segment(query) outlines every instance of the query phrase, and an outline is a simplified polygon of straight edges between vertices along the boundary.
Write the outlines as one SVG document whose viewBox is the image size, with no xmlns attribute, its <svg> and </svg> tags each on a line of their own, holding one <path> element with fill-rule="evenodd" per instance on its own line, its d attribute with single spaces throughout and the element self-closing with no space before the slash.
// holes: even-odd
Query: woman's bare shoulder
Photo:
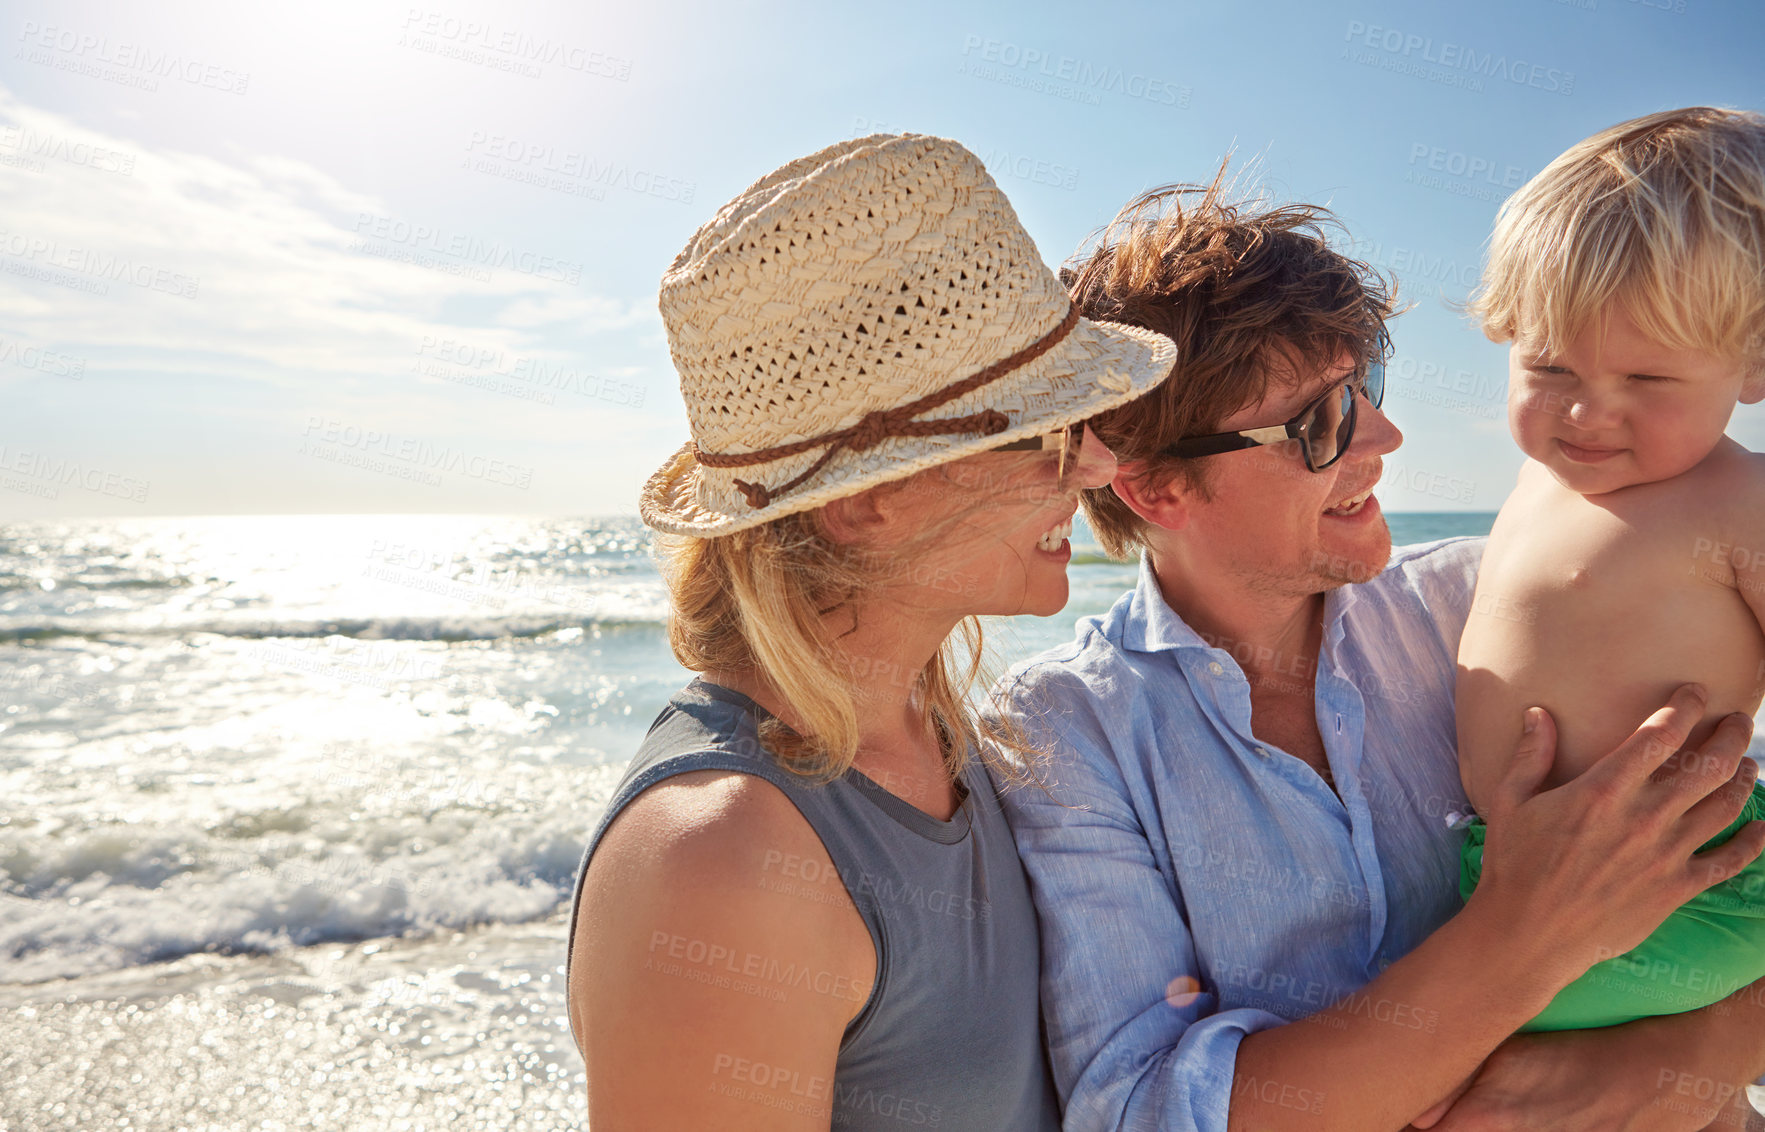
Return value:
<svg viewBox="0 0 1765 1132">
<path fill-rule="evenodd" d="M 738 905 L 775 893 L 785 860 L 825 862 L 831 874 L 832 862 L 813 827 L 784 792 L 760 776 L 725 770 L 702 770 L 676 775 L 646 789 L 626 805 L 601 838 L 584 881 L 584 901 L 597 894 L 624 901 L 640 896 L 653 900 L 657 892 L 679 893 L 682 915 L 695 920 L 703 914 L 726 916 Z M 812 906 L 825 909 L 827 901 L 816 901 Z"/>
<path fill-rule="evenodd" d="M 598 864 L 604 852 L 618 856 L 638 849 L 658 867 L 685 866 L 690 873 L 744 859 L 752 848 L 769 840 L 805 838 L 820 844 L 810 824 L 782 790 L 760 776 L 734 771 L 713 769 L 680 773 L 648 787 L 627 804 L 605 833 L 593 859 Z"/>
<path fill-rule="evenodd" d="M 709 770 L 678 774 L 648 788 L 628 803 L 604 834 L 590 862 L 572 932 L 578 958 L 610 952 L 707 964 L 712 955 L 740 965 L 748 954 L 775 954 L 783 943 L 868 983 L 875 959 L 869 935 L 817 833 L 783 791 L 763 778 L 738 772 Z M 573 989 L 607 972 L 592 959 L 572 965 Z"/>
<path fill-rule="evenodd" d="M 720 770 L 687 772 L 649 787 L 627 804 L 607 829 L 591 858 L 572 930 L 574 957 L 567 990 L 571 1029 L 587 1065 L 591 1121 L 598 1126 L 715 1127 L 826 1128 L 825 1116 L 790 1123 L 722 1092 L 732 1083 L 723 1070 L 737 1057 L 799 1067 L 804 1076 L 832 1080 L 842 1033 L 868 1000 L 875 981 L 876 957 L 867 928 L 849 899 L 815 830 L 781 789 L 755 775 Z M 785 883 L 788 865 L 799 876 L 834 877 L 808 898 L 798 882 Z"/>
</svg>

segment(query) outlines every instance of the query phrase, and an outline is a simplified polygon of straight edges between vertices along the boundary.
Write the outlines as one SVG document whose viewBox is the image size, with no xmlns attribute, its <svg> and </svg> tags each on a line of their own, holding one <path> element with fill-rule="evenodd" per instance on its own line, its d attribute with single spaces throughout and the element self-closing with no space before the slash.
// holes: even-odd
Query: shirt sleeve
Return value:
<svg viewBox="0 0 1765 1132">
<path fill-rule="evenodd" d="M 1218 1010 L 1215 989 L 1203 985 L 1188 923 L 1175 880 L 1160 869 L 1114 751 L 1131 751 L 1130 713 L 1106 685 L 1088 688 L 1070 673 L 1042 667 L 1040 674 L 1008 684 L 1002 703 L 1033 749 L 1048 755 L 1047 789 L 1018 786 L 1001 789 L 1002 801 L 1031 885 L 1041 933 L 1042 995 L 1051 1059 L 1067 1132 L 1096 1129 L 1171 1132 L 1226 1132 L 1238 1045 L 1246 1034 L 1284 1023 L 1278 1015 L 1254 1009 Z"/>
</svg>

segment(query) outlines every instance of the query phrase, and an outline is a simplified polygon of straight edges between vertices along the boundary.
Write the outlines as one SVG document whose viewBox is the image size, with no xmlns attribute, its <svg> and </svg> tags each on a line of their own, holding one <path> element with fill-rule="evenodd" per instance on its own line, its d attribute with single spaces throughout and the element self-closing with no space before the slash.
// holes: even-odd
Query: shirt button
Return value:
<svg viewBox="0 0 1765 1132">
<path fill-rule="evenodd" d="M 1215 676 L 1220 676 L 1224 674 L 1224 670 L 1223 665 L 1216 661 L 1208 663 L 1209 672 Z"/>
<path fill-rule="evenodd" d="M 1254 748 L 1256 754 L 1261 757 L 1266 758 L 1271 757 L 1269 751 L 1263 746 L 1260 745 Z"/>
</svg>

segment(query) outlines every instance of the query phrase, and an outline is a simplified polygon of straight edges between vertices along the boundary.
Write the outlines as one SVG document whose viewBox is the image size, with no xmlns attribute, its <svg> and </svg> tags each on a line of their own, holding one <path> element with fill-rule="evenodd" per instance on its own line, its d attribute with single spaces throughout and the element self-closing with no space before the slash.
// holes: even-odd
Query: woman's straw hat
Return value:
<svg viewBox="0 0 1765 1132">
<path fill-rule="evenodd" d="M 1176 345 L 1153 331 L 1082 319 L 979 159 L 956 142 L 929 136 L 880 134 L 840 143 L 793 162 L 754 183 L 699 230 L 663 277 L 659 301 L 693 437 L 647 482 L 639 504 L 644 522 L 661 531 L 698 536 L 727 535 L 930 467 L 1083 420 L 1148 392 L 1171 371 Z"/>
</svg>

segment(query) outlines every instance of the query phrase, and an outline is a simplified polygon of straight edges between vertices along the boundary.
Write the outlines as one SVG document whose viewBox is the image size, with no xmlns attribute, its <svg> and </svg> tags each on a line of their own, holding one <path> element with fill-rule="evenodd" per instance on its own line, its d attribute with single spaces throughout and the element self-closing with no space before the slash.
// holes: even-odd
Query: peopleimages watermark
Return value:
<svg viewBox="0 0 1765 1132">
<path fill-rule="evenodd" d="M 1430 1034 L 1438 1031 L 1438 1011 L 1405 1002 L 1367 994 L 1363 988 L 1343 992 L 1339 987 L 1317 980 L 1305 980 L 1281 971 L 1272 971 L 1253 965 L 1233 963 L 1221 973 L 1221 1000 L 1227 1007 L 1253 1006 L 1292 1019 L 1326 1025 L 1332 1029 L 1346 1029 L 1348 1023 L 1343 1014 Z M 1325 1010 L 1336 1011 L 1334 1016 L 1320 1013 Z"/>
<path fill-rule="evenodd" d="M 1596 985 L 1623 985 L 1638 996 L 1684 1002 L 1697 997 L 1713 1002 L 1726 998 L 1754 981 L 1736 973 L 1682 963 L 1662 957 L 1600 947 L 1587 977 Z M 1632 984 L 1647 984 L 1651 991 L 1646 993 Z"/>
<path fill-rule="evenodd" d="M 82 380 L 87 364 L 85 358 L 0 336 L 0 364 L 7 364 L 59 377 Z"/>
<path fill-rule="evenodd" d="M 636 409 L 644 404 L 646 389 L 636 383 L 599 376 L 575 367 L 509 353 L 501 348 L 425 334 L 417 346 L 412 372 L 554 406 L 559 391 Z"/>
<path fill-rule="evenodd" d="M 15 693 L 28 692 L 67 702 L 90 703 L 98 701 L 104 695 L 104 686 L 90 680 L 74 680 L 62 674 L 50 675 L 41 664 L 12 669 L 0 677 L 0 685 Z M 17 702 L 15 694 L 11 702 Z"/>
<path fill-rule="evenodd" d="M 1426 404 L 1486 420 L 1504 419 L 1508 389 L 1506 379 L 1496 380 L 1463 367 L 1398 355 L 1387 364 L 1387 392 Z"/>
<path fill-rule="evenodd" d="M 260 641 L 239 653 L 244 657 L 285 671 L 317 675 L 386 692 L 390 690 L 392 680 L 433 680 L 441 674 L 440 662 L 434 658 L 410 655 L 389 642 L 360 640 L 342 635 L 333 635 L 317 641 L 288 639 Z"/>
<path fill-rule="evenodd" d="M 51 500 L 58 499 L 61 487 L 73 487 L 134 503 L 146 502 L 150 482 L 127 474 L 82 463 L 76 460 L 0 444 L 0 488 Z"/>
<path fill-rule="evenodd" d="M 319 416 L 309 416 L 299 453 L 438 486 L 437 470 L 451 472 L 471 478 L 525 490 L 530 486 L 534 468 L 448 446 L 438 446 L 423 438 L 407 437 Z"/>
<path fill-rule="evenodd" d="M 1473 600 L 1471 610 L 1472 615 L 1483 616 L 1525 625 L 1535 625 L 1538 620 L 1538 610 L 1535 602 L 1526 598 L 1517 598 L 1505 594 L 1487 591 L 1479 587 Z"/>
<path fill-rule="evenodd" d="M 730 977 L 719 981 L 699 980 L 783 1003 L 791 990 L 800 990 L 855 1003 L 865 1001 L 871 985 L 857 981 L 849 975 L 700 938 L 686 936 L 664 930 L 653 930 L 643 968 L 670 975 L 705 974 Z"/>
<path fill-rule="evenodd" d="M 1412 142 L 1404 182 L 1484 202 L 1496 202 L 1504 199 L 1528 180 L 1531 174 L 1521 167 L 1484 156 L 1422 142 Z"/>
<path fill-rule="evenodd" d="M 1265 1103 L 1315 1115 L 1322 1115 L 1325 1095 L 1322 1091 L 1316 1091 L 1269 1079 L 1262 1079 L 1250 1074 L 1234 1075 L 1231 1091 L 1232 1097 L 1236 1100 L 1252 1097 Z"/>
<path fill-rule="evenodd" d="M 1715 1079 L 1662 1065 L 1658 1068 L 1655 1086 L 1658 1093 L 1665 1091 L 1670 1083 L 1675 1097 L 1656 1096 L 1652 1105 L 1669 1111 L 1698 1117 L 1700 1124 L 1725 1108 L 1735 1108 L 1735 1117 L 1718 1117 L 1706 1126 L 1714 1127 L 1720 1124 L 1731 1124 L 1738 1128 L 1756 1127 L 1744 1113 L 1746 1106 L 1765 1114 L 1761 1101 L 1765 1099 L 1765 1090 L 1748 1084 Z"/>
<path fill-rule="evenodd" d="M 360 576 L 422 592 L 440 595 L 473 605 L 502 609 L 512 601 L 537 601 L 588 615 L 602 607 L 596 594 L 583 588 L 567 576 L 511 567 L 498 568 L 487 562 L 446 548 L 375 539 Z"/>
<path fill-rule="evenodd" d="M 1359 907 L 1365 902 L 1360 890 L 1348 880 L 1321 873 L 1312 873 L 1296 867 L 1276 865 L 1264 860 L 1242 857 L 1217 847 L 1190 843 L 1176 849 L 1172 854 L 1173 864 L 1184 871 L 1184 886 L 1218 892 L 1231 892 L 1241 902 L 1280 902 L 1308 897 L 1314 901 L 1349 907 Z M 1265 745 L 1255 749 L 1259 758 L 1273 757 Z"/>
<path fill-rule="evenodd" d="M 531 78 L 540 78 L 546 65 L 582 74 L 624 82 L 630 80 L 631 60 L 568 42 L 422 8 L 408 8 L 400 33 L 397 46 Z"/>
<path fill-rule="evenodd" d="M 1101 94 L 1107 93 L 1187 110 L 1191 99 L 1191 88 L 1167 80 L 1062 54 L 1056 54 L 1004 40 L 967 33 L 964 37 L 958 73 L 1090 105 L 1101 105 Z"/>
<path fill-rule="evenodd" d="M 1476 492 L 1476 482 L 1443 472 L 1429 469 L 1409 467 L 1399 463 L 1387 463 L 1380 485 L 1400 488 L 1418 494 L 1423 494 L 1451 503 L 1474 503 Z"/>
<path fill-rule="evenodd" d="M 765 851 L 758 887 L 771 892 L 802 898 L 817 903 L 844 905 L 850 901 L 865 901 L 885 918 L 918 915 L 987 922 L 991 919 L 990 899 L 968 893 L 925 887 L 891 871 L 842 871 L 833 862 L 816 860 L 770 848 Z"/>
<path fill-rule="evenodd" d="M 0 159 L 11 159 L 8 163 L 34 161 L 35 171 L 41 171 L 49 159 L 71 165 L 123 176 L 132 176 L 138 155 L 58 134 L 13 124 L 0 126 L 0 150 L 11 150 L 12 154 L 0 154 Z"/>
<path fill-rule="evenodd" d="M 1380 574 L 1387 564 L 1387 558 L 1381 558 L 1377 561 L 1350 558 L 1318 551 L 1313 554 L 1310 566 L 1311 570 L 1323 572 L 1331 578 L 1352 582 L 1364 582 Z"/>
<path fill-rule="evenodd" d="M 471 171 L 597 201 L 605 200 L 609 188 L 682 204 L 693 204 L 696 181 L 660 173 L 624 162 L 605 159 L 549 143 L 526 140 L 475 129 L 469 137 L 463 167 Z"/>
<path fill-rule="evenodd" d="M 1733 585 L 1744 594 L 1765 592 L 1765 548 L 1753 549 L 1701 533 L 1694 538 L 1691 575 L 1723 585 Z M 1765 676 L 1765 664 L 1761 664 L 1761 674 Z"/>
<path fill-rule="evenodd" d="M 1503 82 L 1568 96 L 1573 91 L 1574 73 L 1490 51 L 1482 52 L 1468 46 L 1352 19 L 1348 24 L 1341 59 L 1476 92 L 1484 91 L 1488 82 Z"/>
<path fill-rule="evenodd" d="M 776 1110 L 808 1114 L 819 1123 L 838 1130 L 853 1121 L 858 1111 L 884 1118 L 902 1127 L 940 1127 L 944 1112 L 940 1105 L 915 1099 L 889 1090 L 846 1084 L 839 1080 L 728 1052 L 716 1053 L 707 1090 L 727 1099 L 762 1105 Z"/>
<path fill-rule="evenodd" d="M 243 96 L 249 84 L 250 73 L 187 57 L 180 53 L 126 41 L 114 42 L 106 35 L 25 20 L 17 37 L 22 46 L 13 58 L 156 93 L 161 79 Z"/>
<path fill-rule="evenodd" d="M 1388 246 L 1378 241 L 1353 241 L 1348 249 L 1350 255 L 1373 266 L 1392 271 L 1402 278 L 1427 280 L 1442 285 L 1450 284 L 1468 289 L 1476 285 L 1481 275 L 1481 264 L 1474 258 L 1463 259 L 1396 245 Z"/>
<path fill-rule="evenodd" d="M 201 281 L 194 277 L 125 256 L 77 247 L 65 247 L 53 239 L 0 229 L 0 254 L 20 263 L 7 263 L 6 271 L 102 295 L 109 293 L 105 280 L 119 282 L 183 298 L 195 298 Z"/>
<path fill-rule="evenodd" d="M 977 153 L 986 169 L 995 176 L 1009 176 L 1034 184 L 1040 184 L 1069 191 L 1076 190 L 1079 173 L 1076 167 L 1043 158 L 996 148 L 990 151 Z M 899 127 L 864 117 L 856 117 L 849 136 L 855 138 L 878 133 L 904 133 Z"/>
<path fill-rule="evenodd" d="M 1078 172 L 1076 168 L 1020 153 L 1016 155 L 1001 149 L 993 149 L 980 154 L 983 164 L 990 172 L 1003 173 L 1034 184 L 1042 184 L 1068 191 L 1076 191 Z"/>
<path fill-rule="evenodd" d="M 573 285 L 580 284 L 583 264 L 512 247 L 499 241 L 490 241 L 465 233 L 449 232 L 442 228 L 371 213 L 359 213 L 354 230 L 360 239 L 348 249 L 393 259 L 405 259 L 420 266 L 431 266 L 425 259 L 426 254 L 443 256 L 480 269 L 504 268 L 537 278 Z M 407 255 L 393 254 L 387 249 L 404 249 Z M 382 242 L 378 247 L 367 242 L 369 238 Z"/>
</svg>

